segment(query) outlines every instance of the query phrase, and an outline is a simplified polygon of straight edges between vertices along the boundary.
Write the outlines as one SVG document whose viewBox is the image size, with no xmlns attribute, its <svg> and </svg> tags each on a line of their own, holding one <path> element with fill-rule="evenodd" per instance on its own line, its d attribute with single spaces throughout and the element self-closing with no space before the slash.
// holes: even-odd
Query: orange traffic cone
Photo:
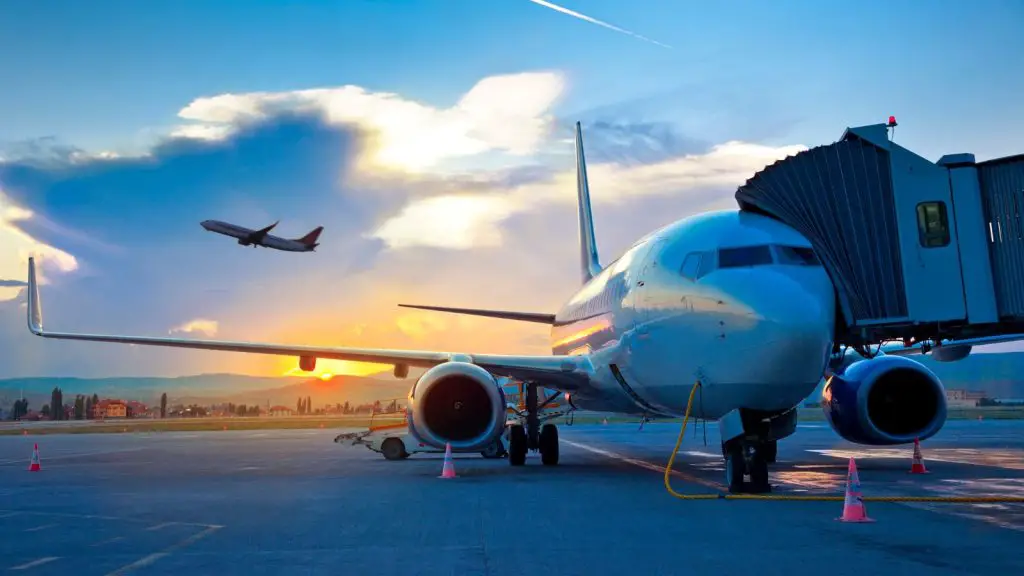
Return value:
<svg viewBox="0 0 1024 576">
<path fill-rule="evenodd" d="M 924 464 L 921 452 L 919 440 L 915 438 L 912 465 L 910 472 L 912 474 L 927 474 L 929 473 Z"/>
<path fill-rule="evenodd" d="M 446 443 L 446 448 L 442 473 L 440 478 L 455 478 L 456 476 L 452 459 L 452 455 L 450 443 Z"/>
<path fill-rule="evenodd" d="M 847 484 L 843 513 L 837 520 L 844 522 L 865 523 L 874 522 L 874 519 L 869 518 L 866 513 L 866 509 L 862 498 L 860 484 L 855 462 L 852 456 L 849 462 Z"/>
<path fill-rule="evenodd" d="M 32 456 L 30 465 L 28 469 L 30 471 L 40 471 L 41 469 L 38 449 L 38 445 L 34 443 L 34 448 Z"/>
</svg>

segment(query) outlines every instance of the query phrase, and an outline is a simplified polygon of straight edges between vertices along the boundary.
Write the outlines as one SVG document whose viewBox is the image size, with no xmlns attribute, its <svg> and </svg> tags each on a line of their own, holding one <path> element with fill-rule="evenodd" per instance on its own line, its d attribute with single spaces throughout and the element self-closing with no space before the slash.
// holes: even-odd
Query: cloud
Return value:
<svg viewBox="0 0 1024 576">
<path fill-rule="evenodd" d="M 553 72 L 533 72 L 488 77 L 477 83 L 454 106 L 439 108 L 404 98 L 392 93 L 373 92 L 351 85 L 339 87 L 280 92 L 258 92 L 221 95 L 196 99 L 178 113 L 179 118 L 193 122 L 179 127 L 172 134 L 179 137 L 212 140 L 222 140 L 249 122 L 262 120 L 285 111 L 320 114 L 329 125 L 358 125 L 374 135 L 371 152 L 366 159 L 373 166 L 416 172 L 432 167 L 445 160 L 499 151 L 518 156 L 532 154 L 544 142 L 553 119 L 549 112 L 562 94 L 564 87 L 563 75 Z"/>
<path fill-rule="evenodd" d="M 208 337 L 212 337 L 216 335 L 218 330 L 218 322 L 213 320 L 203 319 L 195 319 L 172 328 L 167 332 L 170 334 L 192 334 L 197 333 Z"/>
<path fill-rule="evenodd" d="M 0 162 L 0 246 L 0 278 L 23 279 L 27 254 L 40 253 L 46 326 L 58 330 L 161 336 L 174 329 L 201 330 L 183 319 L 216 321 L 216 337 L 233 340 L 508 353 L 548 353 L 545 327 L 397 308 L 399 301 L 553 312 L 578 286 L 572 131 L 549 112 L 563 89 L 561 74 L 544 72 L 485 78 L 454 104 L 432 106 L 407 97 L 350 86 L 283 93 L 247 93 L 199 98 L 181 110 L 193 130 L 214 130 L 166 136 L 148 149 L 114 157 L 57 144 L 54 138 L 35 143 L 38 157 L 28 153 Z M 772 160 L 795 150 L 735 141 L 713 146 L 655 122 L 631 123 L 607 118 L 585 124 L 598 242 L 605 261 L 651 229 L 708 208 L 734 207 L 733 187 Z M 294 358 L 47 340 L 32 337 L 25 328 L 24 288 L 0 285 L 10 298 L 0 304 L 0 376 L 57 375 L 97 376 L 223 372 L 282 374 L 295 368 Z M 274 233 L 294 238 L 321 224 L 326 228 L 315 253 L 296 254 L 249 248 L 199 227 L 209 217 L 254 227 L 281 221 Z M 357 372 L 371 368 L 337 363 L 332 372 Z M 403 152 L 404 137 L 419 143 Z"/>
<path fill-rule="evenodd" d="M 0 276 L 8 278 L 24 278 L 27 270 L 27 261 L 30 256 L 35 256 L 38 261 L 37 277 L 41 285 L 50 283 L 50 273 L 64 273 L 76 270 L 79 264 L 74 256 L 43 241 L 23 230 L 25 224 L 39 219 L 36 214 L 12 201 L 5 192 L 0 178 L 0 246 L 4 246 L 0 253 Z M 0 283 L 0 302 L 13 300 L 25 284 L 20 280 L 5 280 Z"/>
<path fill-rule="evenodd" d="M 574 158 L 573 165 L 543 181 L 508 186 L 485 194 L 440 196 L 417 200 L 404 207 L 401 212 L 378 227 L 371 235 L 393 248 L 404 248 L 415 245 L 463 249 L 498 246 L 503 241 L 499 225 L 511 215 L 527 211 L 542 211 L 552 204 L 576 204 Z M 619 205 L 646 197 L 671 194 L 684 201 L 691 195 L 712 190 L 733 189 L 766 165 L 804 150 L 804 146 L 773 147 L 734 141 L 715 146 L 705 152 L 672 157 L 651 163 L 632 163 L 624 165 L 617 162 L 587 163 L 592 203 Z M 726 202 L 734 205 L 732 198 L 728 197 Z"/>
<path fill-rule="evenodd" d="M 671 46 L 662 43 L 596 19 L 543 0 L 528 0 L 536 4 L 559 12 L 584 21 L 590 23 L 613 30 L 665 48 L 671 48 Z"/>
</svg>

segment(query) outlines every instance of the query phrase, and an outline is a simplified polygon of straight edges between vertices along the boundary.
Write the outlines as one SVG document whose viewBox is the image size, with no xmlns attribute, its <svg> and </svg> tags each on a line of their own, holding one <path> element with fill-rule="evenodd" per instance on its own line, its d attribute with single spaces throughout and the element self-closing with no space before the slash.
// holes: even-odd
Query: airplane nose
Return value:
<svg viewBox="0 0 1024 576">
<path fill-rule="evenodd" d="M 834 317 L 834 305 L 832 291 L 824 289 L 815 289 L 817 284 L 801 284 L 788 277 L 781 275 L 755 295 L 751 307 L 756 311 L 758 328 L 762 341 L 761 352 L 758 356 L 759 363 L 766 371 L 792 383 L 817 383 L 820 379 L 832 345 Z"/>
</svg>

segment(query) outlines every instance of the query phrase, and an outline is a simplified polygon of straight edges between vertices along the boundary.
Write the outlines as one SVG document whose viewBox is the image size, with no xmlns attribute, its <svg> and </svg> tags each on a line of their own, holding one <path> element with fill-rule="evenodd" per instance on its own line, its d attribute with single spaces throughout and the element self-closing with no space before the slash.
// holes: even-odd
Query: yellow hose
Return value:
<svg viewBox="0 0 1024 576">
<path fill-rule="evenodd" d="M 668 461 L 664 474 L 664 485 L 670 495 L 683 500 L 709 500 L 714 499 L 747 500 L 813 501 L 826 501 L 841 502 L 845 500 L 845 495 L 833 496 L 753 494 L 731 494 L 723 492 L 716 494 L 694 494 L 690 495 L 678 493 L 672 488 L 670 478 L 675 458 L 678 452 L 685 433 L 696 392 L 700 386 L 700 382 L 696 382 L 692 388 L 677 441 Z M 923 496 L 879 496 L 867 497 L 861 499 L 866 502 L 921 502 L 944 503 L 1024 503 L 1024 496 L 981 496 L 977 497 Z"/>
</svg>

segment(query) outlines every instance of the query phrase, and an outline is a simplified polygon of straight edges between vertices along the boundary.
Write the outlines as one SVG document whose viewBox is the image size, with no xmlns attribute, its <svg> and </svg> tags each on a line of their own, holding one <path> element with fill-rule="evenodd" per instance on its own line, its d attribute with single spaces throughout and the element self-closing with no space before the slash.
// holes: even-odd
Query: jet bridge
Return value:
<svg viewBox="0 0 1024 576">
<path fill-rule="evenodd" d="M 767 166 L 738 188 L 735 197 L 741 209 L 767 214 L 795 228 L 810 240 L 837 290 L 837 342 L 857 346 L 893 339 L 959 338 L 1020 332 L 1024 327 L 1024 155 L 977 162 L 972 154 L 952 154 L 932 162 L 891 141 L 886 123 L 847 129 L 838 142 L 812 148 Z"/>
</svg>

